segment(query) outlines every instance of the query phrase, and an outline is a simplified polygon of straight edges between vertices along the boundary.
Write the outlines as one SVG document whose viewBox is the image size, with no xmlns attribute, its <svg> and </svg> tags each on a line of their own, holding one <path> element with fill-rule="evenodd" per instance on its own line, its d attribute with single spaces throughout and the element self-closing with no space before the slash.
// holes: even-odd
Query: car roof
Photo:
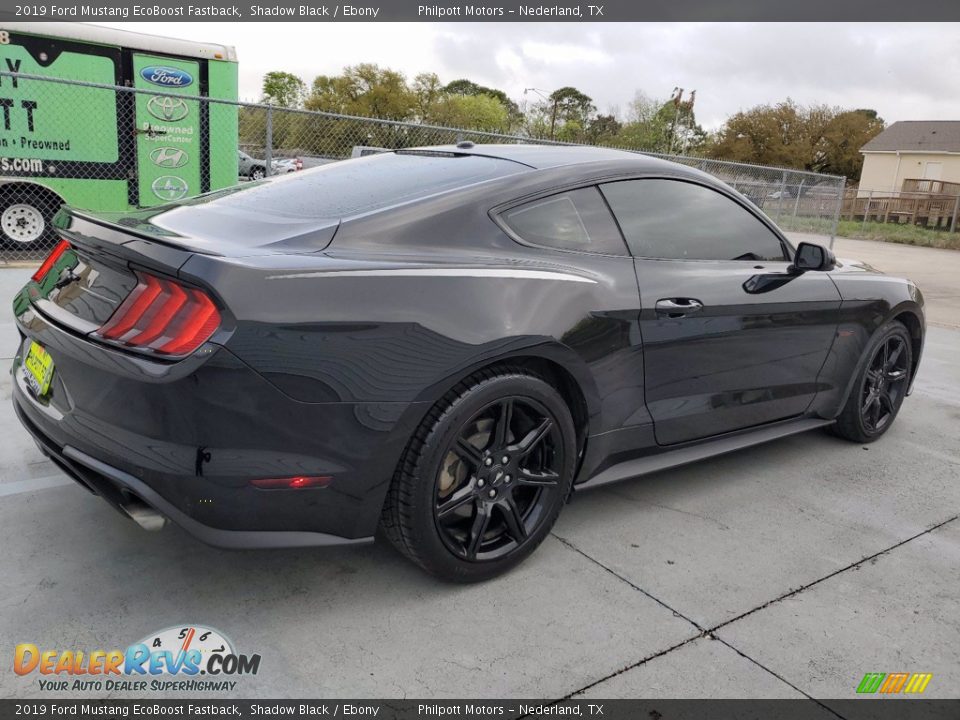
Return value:
<svg viewBox="0 0 960 720">
<path fill-rule="evenodd" d="M 649 166 L 651 168 L 662 168 L 664 161 L 635 152 L 592 146 L 577 146 L 525 144 L 478 144 L 465 142 L 454 145 L 433 146 L 416 148 L 400 152 L 430 152 L 480 156 L 512 161 L 536 169 L 540 169 L 596 162 L 621 160 Z"/>
</svg>

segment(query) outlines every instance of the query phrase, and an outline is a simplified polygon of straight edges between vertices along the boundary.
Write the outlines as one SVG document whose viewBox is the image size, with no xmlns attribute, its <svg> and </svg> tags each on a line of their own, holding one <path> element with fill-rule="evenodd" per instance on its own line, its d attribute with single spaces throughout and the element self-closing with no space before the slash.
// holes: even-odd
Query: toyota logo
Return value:
<svg viewBox="0 0 960 720">
<path fill-rule="evenodd" d="M 185 101 L 179 98 L 160 96 L 154 96 L 149 99 L 146 106 L 148 111 L 151 115 L 159 120 L 170 122 L 175 122 L 183 119 L 187 116 L 189 109 Z"/>
<path fill-rule="evenodd" d="M 154 164 L 160 167 L 173 169 L 183 167 L 188 161 L 188 155 L 184 150 L 172 147 L 158 147 L 150 152 L 149 157 Z"/>
<path fill-rule="evenodd" d="M 187 182 L 182 178 L 174 176 L 162 176 L 153 181 L 151 188 L 155 196 L 164 201 L 169 202 L 178 200 L 186 196 L 189 190 Z"/>
</svg>

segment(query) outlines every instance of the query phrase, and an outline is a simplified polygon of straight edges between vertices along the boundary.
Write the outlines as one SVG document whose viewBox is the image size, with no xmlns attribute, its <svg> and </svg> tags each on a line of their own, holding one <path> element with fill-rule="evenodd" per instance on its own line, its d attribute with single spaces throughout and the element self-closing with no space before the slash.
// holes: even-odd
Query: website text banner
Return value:
<svg viewBox="0 0 960 720">
<path fill-rule="evenodd" d="M 320 0 L 260 0 L 254 3 L 243 0 L 38 0 L 32 3 L 0 0 L 0 22 L 21 21 L 40 22 L 67 21 L 90 22 L 114 20 L 141 21 L 238 21 L 393 22 L 617 22 L 640 21 L 888 21 L 960 21 L 960 3 L 941 0 L 913 0 L 907 4 L 899 0 L 806 0 L 801 3 L 771 2 L 767 0 L 735 0 L 731 3 L 712 0 L 596 0 L 591 3 L 562 2 L 541 4 L 518 1 L 478 3 L 431 2 L 421 3 L 410 0 L 385 0 L 379 3 L 360 0 L 353 4 L 333 3 Z"/>
<path fill-rule="evenodd" d="M 228 717 L 250 718 L 299 717 L 392 720 L 447 720 L 459 718 L 506 720 L 569 717 L 599 720 L 636 720 L 640 718 L 661 718 L 665 720 L 742 720 L 746 718 L 775 718 L 779 720 L 809 720 L 813 718 L 843 717 L 847 720 L 946 720 L 960 717 L 960 700 L 913 699 L 900 701 L 838 699 L 762 700 L 605 700 L 601 699 L 549 701 L 537 700 L 446 699 L 440 700 L 318 700 L 277 699 L 251 700 L 208 700 L 198 699 L 161 700 L 90 699 L 84 700 L 0 700 L 0 719 L 29 717 L 33 720 L 50 720 L 54 718 L 195 718 Z"/>
</svg>

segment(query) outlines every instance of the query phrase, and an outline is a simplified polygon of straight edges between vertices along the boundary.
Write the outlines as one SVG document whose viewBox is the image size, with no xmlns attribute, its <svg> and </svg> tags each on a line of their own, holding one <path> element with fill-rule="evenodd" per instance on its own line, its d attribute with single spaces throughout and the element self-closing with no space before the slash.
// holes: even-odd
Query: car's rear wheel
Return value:
<svg viewBox="0 0 960 720">
<path fill-rule="evenodd" d="M 907 391 L 913 363 L 911 337 L 905 326 L 898 321 L 892 321 L 877 333 L 865 352 L 866 361 L 859 373 L 849 398 L 833 429 L 835 434 L 858 443 L 872 442 L 888 431 L 896 417 Z"/>
<path fill-rule="evenodd" d="M 432 409 L 414 435 L 392 481 L 382 518 L 384 532 L 402 553 L 429 572 L 445 579 L 464 582 L 480 581 L 496 576 L 521 562 L 542 542 L 554 523 L 570 491 L 575 465 L 576 434 L 570 412 L 560 394 L 543 379 L 509 368 L 498 372 L 485 371 L 459 384 Z"/>
<path fill-rule="evenodd" d="M 257 181 L 264 179 L 266 175 L 264 167 L 259 166 L 255 166 L 251 169 L 250 176 L 251 180 Z"/>
</svg>

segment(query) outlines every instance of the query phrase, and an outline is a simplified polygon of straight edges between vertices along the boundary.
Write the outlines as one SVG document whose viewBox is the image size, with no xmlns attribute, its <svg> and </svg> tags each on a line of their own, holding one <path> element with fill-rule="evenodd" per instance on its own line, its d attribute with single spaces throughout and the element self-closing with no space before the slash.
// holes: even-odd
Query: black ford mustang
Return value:
<svg viewBox="0 0 960 720">
<path fill-rule="evenodd" d="M 888 430 L 915 376 L 924 336 L 923 296 L 911 282 L 842 261 L 817 244 L 793 247 L 756 207 L 716 179 L 686 167 L 612 149 L 463 145 L 383 153 L 121 217 L 64 210 L 56 220 L 63 241 L 14 300 L 22 342 L 13 366 L 16 414 L 47 455 L 73 478 L 149 529 L 170 519 L 208 543 L 230 547 L 301 546 L 367 541 L 380 529 L 411 560 L 446 579 L 481 580 L 503 571 L 528 556 L 550 530 L 573 486 L 631 477 L 821 426 L 862 444 Z"/>
</svg>

